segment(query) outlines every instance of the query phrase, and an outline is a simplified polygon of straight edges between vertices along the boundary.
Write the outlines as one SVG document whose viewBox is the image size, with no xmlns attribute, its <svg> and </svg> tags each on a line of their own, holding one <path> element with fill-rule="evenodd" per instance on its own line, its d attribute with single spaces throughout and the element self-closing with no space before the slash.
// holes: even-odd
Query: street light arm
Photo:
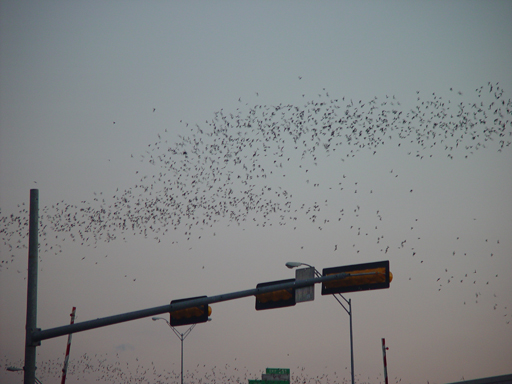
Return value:
<svg viewBox="0 0 512 384">
<path fill-rule="evenodd" d="M 6 368 L 7 371 L 14 372 L 24 371 L 24 369 L 23 368 L 19 368 L 11 366 L 10 366 Z M 38 384 L 42 384 L 42 382 L 36 377 L 34 377 L 35 383 Z"/>
<path fill-rule="evenodd" d="M 183 334 L 182 334 L 176 330 L 173 326 L 170 325 L 170 322 L 169 325 L 170 327 L 178 338 L 180 338 L 180 340 L 183 340 Z"/>
<path fill-rule="evenodd" d="M 181 341 L 182 337 L 183 339 L 183 335 L 176 330 L 170 323 L 167 319 L 159 317 L 153 317 L 152 319 L 153 321 L 160 320 L 164 320 L 167 324 Z"/>
<path fill-rule="evenodd" d="M 351 315 L 351 311 L 347 310 L 347 309 L 343 303 L 337 298 L 335 294 L 332 294 L 332 295 L 338 302 L 347 313 L 347 314 Z M 348 304 L 349 302 L 346 298 L 345 299 L 343 295 L 339 294 Z"/>
<path fill-rule="evenodd" d="M 309 264 L 301 262 L 288 262 L 284 265 L 290 269 L 291 269 L 302 266 L 306 266 L 314 269 L 315 276 L 318 277 L 322 277 L 322 274 L 313 266 Z M 349 315 L 350 313 L 346 308 L 342 302 L 333 294 L 333 296 L 345 310 Z M 339 296 L 343 298 L 348 305 L 349 301 L 342 295 L 340 293 Z"/>
<path fill-rule="evenodd" d="M 340 293 L 337 294 L 344 299 L 347 304 L 349 303 L 349 300 L 348 300 Z M 335 296 L 335 294 L 332 295 Z"/>
<path fill-rule="evenodd" d="M 190 334 L 192 330 L 197 324 L 192 324 L 187 331 L 183 334 L 182 335 L 183 340 Z"/>
<path fill-rule="evenodd" d="M 154 321 L 159 320 L 163 320 L 170 326 L 171 326 L 168 320 L 162 317 L 152 317 L 153 322 Z"/>
<path fill-rule="evenodd" d="M 152 317 L 153 322 L 154 321 L 159 320 L 165 320 L 166 322 L 180 340 L 181 342 L 181 384 L 183 384 L 183 346 L 185 338 L 188 336 L 197 324 L 197 323 L 193 324 L 183 333 L 179 333 L 171 324 L 167 319 L 159 317 Z M 208 318 L 208 322 L 212 319 Z M 42 383 L 37 383 L 40 384 Z"/>
<path fill-rule="evenodd" d="M 304 263 L 298 262 L 288 262 L 284 265 L 290 269 L 292 269 L 300 266 L 304 264 L 305 265 Z"/>
<path fill-rule="evenodd" d="M 302 266 L 306 266 L 314 269 L 314 272 L 316 277 L 320 277 L 322 276 L 317 269 L 313 266 L 309 264 L 301 262 L 288 262 L 284 265 L 290 269 L 291 269 Z"/>
</svg>

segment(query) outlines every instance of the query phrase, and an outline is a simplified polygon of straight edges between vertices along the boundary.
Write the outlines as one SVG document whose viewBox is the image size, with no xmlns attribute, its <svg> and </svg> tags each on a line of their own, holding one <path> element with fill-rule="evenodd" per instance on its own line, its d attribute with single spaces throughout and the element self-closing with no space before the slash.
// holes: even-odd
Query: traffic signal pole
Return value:
<svg viewBox="0 0 512 384">
<path fill-rule="evenodd" d="M 170 304 L 121 314 L 82 322 L 44 330 L 38 329 L 31 333 L 32 340 L 37 342 L 65 335 L 129 321 L 162 314 L 193 307 L 232 300 L 292 288 L 300 288 L 320 283 L 348 277 L 348 273 L 340 273 L 297 281 L 292 281 L 285 283 L 261 287 L 229 293 L 177 302 Z"/>
<path fill-rule="evenodd" d="M 33 384 L 37 381 L 35 376 L 36 366 L 36 347 L 40 345 L 43 340 L 138 319 L 195 307 L 251 296 L 260 296 L 267 293 L 284 290 L 301 288 L 320 283 L 334 282 L 348 278 L 348 280 L 355 279 L 356 284 L 361 280 L 367 283 L 364 277 L 374 276 L 378 277 L 383 274 L 375 269 L 366 269 L 368 265 L 362 264 L 359 270 L 350 269 L 344 272 L 345 267 L 330 268 L 327 274 L 324 268 L 324 275 L 302 280 L 292 279 L 274 284 L 259 284 L 256 288 L 208 297 L 204 296 L 201 297 L 174 301 L 169 304 L 160 306 L 72 324 L 44 330 L 37 328 L 37 293 L 38 271 L 38 223 L 39 191 L 31 188 L 30 193 L 28 269 L 27 284 L 27 302 L 26 325 L 24 384 Z M 391 274 L 388 270 L 390 264 L 387 264 L 385 284 L 379 281 L 376 288 L 371 289 L 387 288 L 391 279 Z M 324 293 L 324 286 L 321 294 L 335 293 L 328 290 Z M 351 314 L 351 304 L 349 300 L 350 316 Z M 381 263 L 369 263 L 373 265 Z"/>
<path fill-rule="evenodd" d="M 24 378 L 24 384 L 34 384 L 36 381 L 35 373 L 36 367 L 36 347 L 41 344 L 34 340 L 33 335 L 37 328 L 37 300 L 38 266 L 38 219 L 39 193 L 38 189 L 30 189 L 29 232 L 28 268 L 27 285 L 27 300 L 26 323 L 25 355 Z"/>
</svg>

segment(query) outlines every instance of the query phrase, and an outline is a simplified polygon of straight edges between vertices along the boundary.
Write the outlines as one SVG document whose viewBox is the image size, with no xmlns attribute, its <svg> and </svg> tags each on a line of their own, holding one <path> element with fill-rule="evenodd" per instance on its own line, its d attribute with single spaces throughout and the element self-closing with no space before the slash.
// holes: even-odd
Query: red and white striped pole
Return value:
<svg viewBox="0 0 512 384">
<path fill-rule="evenodd" d="M 61 384 L 65 384 L 66 377 L 68 365 L 70 349 L 71 344 L 72 334 L 68 334 L 68 339 L 64 364 L 62 371 L 63 373 L 62 377 Z M 70 315 L 71 316 L 71 320 L 70 324 L 74 324 L 75 317 L 76 307 L 73 307 L 72 312 Z"/>
<path fill-rule="evenodd" d="M 387 363 L 386 356 L 386 350 L 389 348 L 385 347 L 385 340 L 386 339 L 382 338 L 382 346 L 383 358 L 384 370 L 385 384 L 388 384 Z"/>
</svg>

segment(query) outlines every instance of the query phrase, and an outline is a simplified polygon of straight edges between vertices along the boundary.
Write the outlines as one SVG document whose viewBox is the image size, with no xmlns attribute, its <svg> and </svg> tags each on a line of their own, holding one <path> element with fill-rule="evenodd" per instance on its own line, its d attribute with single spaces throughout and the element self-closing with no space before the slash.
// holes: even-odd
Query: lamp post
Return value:
<svg viewBox="0 0 512 384">
<path fill-rule="evenodd" d="M 6 368 L 7 371 L 14 372 L 25 371 L 23 370 L 25 369 L 16 367 L 10 366 Z M 43 384 L 42 383 L 36 376 L 35 378 L 35 383 L 39 384 Z"/>
<path fill-rule="evenodd" d="M 183 349 L 184 339 L 190 334 L 192 330 L 196 325 L 197 324 L 193 324 L 183 333 L 178 332 L 175 327 L 173 327 L 167 319 L 159 317 L 152 317 L 153 322 L 154 321 L 159 320 L 164 320 L 173 331 L 180 340 L 181 342 L 181 384 L 183 384 Z M 210 317 L 207 321 L 211 321 Z"/>
<path fill-rule="evenodd" d="M 334 293 L 333 296 L 347 313 L 349 315 L 350 323 L 350 341 L 351 363 L 351 380 L 352 384 L 355 384 L 354 373 L 354 366 L 353 343 L 352 320 L 352 313 L 351 300 L 349 297 L 348 301 L 342 294 L 338 293 L 338 295 L 348 304 L 348 310 L 345 306 Z M 302 266 L 306 266 L 314 269 L 315 275 L 317 278 L 322 276 L 317 269 L 313 266 L 306 263 L 298 262 L 288 262 L 284 265 L 291 269 Z"/>
</svg>

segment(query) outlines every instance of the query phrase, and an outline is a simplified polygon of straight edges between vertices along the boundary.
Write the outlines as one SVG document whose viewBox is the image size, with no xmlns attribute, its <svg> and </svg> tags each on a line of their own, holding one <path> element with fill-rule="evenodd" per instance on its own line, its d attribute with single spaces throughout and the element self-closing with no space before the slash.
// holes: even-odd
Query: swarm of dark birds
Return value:
<svg viewBox="0 0 512 384">
<path fill-rule="evenodd" d="M 357 198 L 340 207 L 320 193 L 315 201 L 301 197 L 301 190 L 291 189 L 293 184 L 316 190 L 327 190 L 345 196 L 373 196 L 375 188 L 364 185 L 341 172 L 326 186 L 314 174 L 326 159 L 337 168 L 347 159 L 377 154 L 383 147 L 391 146 L 426 162 L 430 157 L 445 156 L 448 162 L 457 157 L 466 158 L 481 150 L 510 151 L 512 136 L 512 101 L 505 98 L 501 85 L 489 83 L 464 96 L 452 89 L 449 98 L 418 92 L 414 95 L 414 106 L 406 108 L 395 96 L 375 97 L 369 100 L 334 99 L 326 92 L 300 106 L 288 104 L 270 105 L 242 105 L 231 113 L 220 109 L 204 124 L 184 124 L 190 133 L 173 142 L 166 138 L 167 130 L 145 147 L 140 158 L 155 170 L 151 173 L 134 171 L 137 181 L 131 187 L 118 189 L 115 193 L 94 192 L 89 201 L 70 203 L 63 200 L 40 208 L 39 251 L 59 253 L 65 240 L 84 246 L 95 246 L 102 242 L 127 241 L 132 236 L 144 236 L 160 242 L 164 236 L 181 241 L 200 238 L 203 229 L 230 224 L 259 226 L 286 225 L 293 229 L 301 222 L 306 222 L 321 230 L 335 223 L 344 223 L 347 230 L 366 241 L 371 238 L 386 256 L 399 249 L 408 252 L 422 266 L 425 259 L 416 251 L 418 236 L 410 236 L 395 244 L 390 244 L 379 230 L 385 212 L 372 210 L 372 226 L 357 219 L 366 209 Z M 122 362 L 116 357 L 84 355 L 69 361 L 68 377 L 74 380 L 122 383 L 134 382 L 177 383 L 181 380 L 179 371 L 158 369 L 152 362 L 150 367 Z M 16 213 L 0 216 L 0 234 L 3 244 L 0 260 L 0 272 L 7 269 L 28 243 L 28 206 L 21 202 Z M 474 287 L 470 303 L 478 303 L 486 286 L 499 276 L 498 272 L 482 282 L 476 269 L 455 271 L 444 267 L 442 274 L 435 277 L 438 291 L 450 290 L 455 284 Z M 245 383 L 259 376 L 227 365 L 219 368 L 198 367 L 185 372 L 186 383 Z M 309 377 L 300 366 L 292 374 L 291 383 L 350 382 L 349 369 L 338 374 Z M 44 382 L 60 377 L 63 358 L 38 362 L 38 377 Z M 499 238 L 485 239 L 489 258 L 499 249 Z M 383 377 L 367 378 L 357 374 L 357 383 L 381 382 Z M 22 361 L 12 362 L 4 358 L 0 366 L 24 366 Z M 504 307 L 506 323 L 510 324 L 511 309 Z M 497 311 L 499 295 L 494 294 L 493 309 Z M 455 258 L 461 253 L 458 248 L 446 256 Z M 399 175 L 391 168 L 388 175 L 392 180 Z M 409 227 L 412 232 L 418 224 L 416 218 Z M 353 244 L 354 252 L 359 253 L 359 244 Z M 298 183 L 287 182 L 292 177 L 298 178 Z M 333 251 L 338 253 L 338 244 L 333 244 Z M 407 189 L 414 196 L 415 189 Z M 402 381 L 396 376 L 395 383 Z"/>
<path fill-rule="evenodd" d="M 203 124 L 184 124 L 189 133 L 172 142 L 166 138 L 168 129 L 158 135 L 157 140 L 147 145 L 140 158 L 155 170 L 151 173 L 135 171 L 136 181 L 134 185 L 111 194 L 96 191 L 90 200 L 72 204 L 63 200 L 40 208 L 39 247 L 42 252 L 60 252 L 62 241 L 68 240 L 85 246 L 142 236 L 160 242 L 164 236 L 185 240 L 201 238 L 202 230 L 218 225 L 250 223 L 257 226 L 286 225 L 294 228 L 300 220 L 314 223 L 320 231 L 335 222 L 351 222 L 350 228 L 360 236 L 375 236 L 385 255 L 391 246 L 374 230 L 352 223 L 362 210 L 360 205 L 337 207 L 328 199 L 310 201 L 299 198 L 300 190 L 292 190 L 288 179 L 296 177 L 303 186 L 310 188 L 336 190 L 341 194 L 372 194 L 374 189 L 366 188 L 342 174 L 329 185 L 321 185 L 315 177 L 319 164 L 328 160 L 338 166 L 344 161 L 360 155 L 374 155 L 385 146 L 399 147 L 409 155 L 422 159 L 443 155 L 450 161 L 456 157 L 466 158 L 483 149 L 501 152 L 510 148 L 512 137 L 512 100 L 504 98 L 504 91 L 499 84 L 488 84 L 467 95 L 451 90 L 448 99 L 434 93 L 424 95 L 419 91 L 414 94 L 414 106 L 405 108 L 395 96 L 374 97 L 369 100 L 353 100 L 347 97 L 333 98 L 325 91 L 303 105 L 282 104 L 276 105 L 243 104 L 231 113 L 220 109 Z M 0 235 L 5 249 L 1 255 L 0 271 L 9 267 L 16 255 L 16 250 L 26 248 L 28 232 L 28 206 L 21 202 L 18 213 L 0 216 Z M 377 210 L 374 214 L 376 220 L 381 222 L 383 213 Z M 461 276 L 441 280 L 445 285 Z M 399 177 L 391 169 L 389 177 Z M 411 246 L 411 256 L 417 255 Z M 399 245 L 404 249 L 406 239 Z"/>
<path fill-rule="evenodd" d="M 122 384 L 127 383 L 175 384 L 181 383 L 180 371 L 163 369 L 152 362 L 145 365 L 136 358 L 136 362 L 122 360 L 117 352 L 114 356 L 107 354 L 90 354 L 86 353 L 76 358 L 70 358 L 66 377 L 71 382 L 93 382 Z M 249 380 L 257 380 L 261 376 L 261 372 L 249 372 L 248 367 L 238 368 L 227 363 L 222 366 L 207 367 L 203 364 L 198 364 L 192 369 L 184 369 L 184 382 L 191 384 L 209 383 L 214 384 L 247 384 Z M 325 373 L 315 376 L 308 376 L 305 367 L 298 366 L 290 371 L 290 384 L 309 384 L 334 383 L 349 384 L 351 381 L 349 368 L 347 366 L 343 372 Z M 37 376 L 41 382 L 54 382 L 62 376 L 63 358 L 38 361 Z M 369 377 L 362 374 L 355 374 L 355 381 L 359 384 L 383 382 L 382 373 L 375 377 Z M 0 367 L 23 367 L 23 360 L 13 361 L 7 357 L 0 358 Z M 394 383 L 398 383 L 402 380 L 395 376 Z"/>
</svg>

